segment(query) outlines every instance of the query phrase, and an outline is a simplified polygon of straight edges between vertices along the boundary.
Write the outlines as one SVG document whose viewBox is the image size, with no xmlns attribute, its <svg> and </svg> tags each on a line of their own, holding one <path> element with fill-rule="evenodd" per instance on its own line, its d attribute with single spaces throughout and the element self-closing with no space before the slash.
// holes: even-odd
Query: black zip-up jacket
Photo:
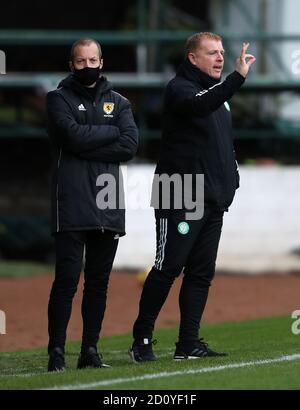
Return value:
<svg viewBox="0 0 300 410">
<path fill-rule="evenodd" d="M 226 210 L 232 202 L 236 189 L 239 185 L 239 178 L 233 145 L 231 115 L 227 101 L 241 86 L 245 79 L 236 70 L 232 73 L 222 82 L 209 76 L 193 65 L 186 59 L 179 68 L 175 76 L 168 84 L 165 92 L 161 152 L 155 173 L 160 175 L 165 173 L 169 175 L 176 174 L 182 175 L 187 174 L 204 174 L 204 198 L 205 206 L 215 206 L 222 210 Z"/>
<path fill-rule="evenodd" d="M 47 93 L 48 133 L 53 143 L 55 156 L 52 179 L 51 199 L 52 211 L 52 232 L 86 230 L 107 230 L 115 232 L 121 236 L 125 234 L 125 209 L 119 209 L 119 201 L 124 194 L 119 174 L 119 163 L 132 159 L 136 152 L 138 141 L 138 132 L 133 117 L 129 101 L 124 97 L 113 91 L 110 83 L 102 75 L 97 82 L 94 95 L 74 79 L 72 73 L 58 85 L 58 89 Z M 97 178 L 107 174 L 112 176 L 116 183 L 110 195 L 117 194 L 116 209 L 100 209 L 99 193 L 105 188 L 105 184 Z"/>
</svg>

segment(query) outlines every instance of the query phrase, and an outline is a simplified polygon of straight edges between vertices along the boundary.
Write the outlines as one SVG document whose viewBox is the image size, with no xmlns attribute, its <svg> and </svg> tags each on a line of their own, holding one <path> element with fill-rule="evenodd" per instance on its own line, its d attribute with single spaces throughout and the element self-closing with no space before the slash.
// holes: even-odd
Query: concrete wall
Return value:
<svg viewBox="0 0 300 410">
<path fill-rule="evenodd" d="M 240 167 L 241 186 L 237 193 L 229 212 L 225 214 L 224 223 L 217 264 L 218 269 L 236 272 L 257 272 L 274 270 L 279 271 L 300 270 L 300 257 L 291 254 L 292 251 L 300 247 L 300 167 Z M 142 209 L 131 209 L 149 204 L 149 198 L 154 167 L 150 165 L 139 165 L 126 167 L 127 180 L 127 194 L 129 201 L 127 213 L 127 235 L 121 239 L 114 267 L 120 268 L 124 267 L 136 269 L 144 268 L 153 264 L 155 252 L 155 222 L 152 208 Z"/>
</svg>

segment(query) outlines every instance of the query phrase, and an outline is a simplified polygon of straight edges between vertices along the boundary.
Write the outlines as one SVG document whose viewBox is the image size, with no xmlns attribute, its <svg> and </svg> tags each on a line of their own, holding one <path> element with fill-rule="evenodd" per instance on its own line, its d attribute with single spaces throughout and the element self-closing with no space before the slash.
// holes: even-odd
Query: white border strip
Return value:
<svg viewBox="0 0 300 410">
<path fill-rule="evenodd" d="M 288 361 L 293 361 L 300 360 L 300 354 L 293 354 L 271 359 L 259 360 L 255 361 L 235 363 L 197 369 L 191 369 L 187 370 L 170 372 L 166 372 L 147 374 L 141 376 L 126 378 L 120 378 L 90 383 L 82 384 L 73 384 L 69 385 L 57 386 L 49 388 L 45 390 L 71 390 L 88 389 L 105 386 L 110 386 L 118 384 L 125 383 L 147 380 L 162 378 L 167 378 L 177 376 L 198 374 L 205 373 L 215 372 L 224 370 L 248 367 Z"/>
</svg>

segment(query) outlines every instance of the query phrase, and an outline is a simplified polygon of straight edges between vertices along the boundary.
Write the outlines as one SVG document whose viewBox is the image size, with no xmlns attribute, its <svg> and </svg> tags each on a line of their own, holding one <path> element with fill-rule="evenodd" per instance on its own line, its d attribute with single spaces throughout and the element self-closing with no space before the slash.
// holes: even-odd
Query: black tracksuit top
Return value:
<svg viewBox="0 0 300 410">
<path fill-rule="evenodd" d="M 52 214 L 52 232 L 87 230 L 92 230 L 96 229 L 113 231 L 121 235 L 125 235 L 125 209 L 118 209 L 120 197 L 124 195 L 123 186 L 119 191 L 119 162 L 131 160 L 137 151 L 138 133 L 133 117 L 129 101 L 124 97 L 113 91 L 111 85 L 103 76 L 97 80 L 95 98 L 83 86 L 75 80 L 71 74 L 59 84 L 58 89 L 47 93 L 48 132 L 54 148 L 54 163 L 52 177 L 51 202 Z M 96 203 L 97 194 L 105 187 L 98 184 L 96 179 L 104 174 L 112 175 L 116 180 L 117 209 L 100 209 Z"/>
<path fill-rule="evenodd" d="M 233 144 L 231 116 L 227 102 L 242 85 L 245 79 L 236 70 L 232 73 L 222 82 L 214 79 L 203 72 L 189 62 L 189 60 L 185 60 L 179 68 L 174 78 L 168 83 L 165 93 L 164 101 L 162 138 L 160 155 L 156 169 L 156 174 L 204 174 L 204 197 L 205 206 L 213 206 L 225 211 L 232 202 L 236 189 L 239 185 L 239 177 Z"/>
</svg>

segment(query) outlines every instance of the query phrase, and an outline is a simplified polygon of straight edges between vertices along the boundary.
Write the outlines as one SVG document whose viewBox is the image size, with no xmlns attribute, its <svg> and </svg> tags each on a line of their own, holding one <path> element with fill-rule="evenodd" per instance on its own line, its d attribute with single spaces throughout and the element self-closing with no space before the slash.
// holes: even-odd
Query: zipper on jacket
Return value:
<svg viewBox="0 0 300 410">
<path fill-rule="evenodd" d="M 62 149 L 60 149 L 59 158 L 58 157 L 57 168 L 57 176 L 56 193 L 56 227 L 57 227 L 56 231 L 59 232 L 59 206 L 58 189 L 58 172 L 60 165 L 61 157 L 62 153 Z"/>
<path fill-rule="evenodd" d="M 105 231 L 103 226 L 101 226 L 100 229 L 103 234 L 104 232 Z"/>
</svg>

